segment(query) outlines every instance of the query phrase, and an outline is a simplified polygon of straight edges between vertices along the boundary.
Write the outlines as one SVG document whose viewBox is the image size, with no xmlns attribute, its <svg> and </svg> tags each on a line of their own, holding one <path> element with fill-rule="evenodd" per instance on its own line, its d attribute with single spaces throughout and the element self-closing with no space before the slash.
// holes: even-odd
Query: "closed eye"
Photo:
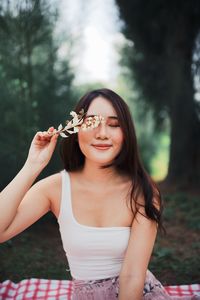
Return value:
<svg viewBox="0 0 200 300">
<path fill-rule="evenodd" d="M 118 124 L 109 124 L 110 127 L 120 127 L 120 125 Z"/>
</svg>

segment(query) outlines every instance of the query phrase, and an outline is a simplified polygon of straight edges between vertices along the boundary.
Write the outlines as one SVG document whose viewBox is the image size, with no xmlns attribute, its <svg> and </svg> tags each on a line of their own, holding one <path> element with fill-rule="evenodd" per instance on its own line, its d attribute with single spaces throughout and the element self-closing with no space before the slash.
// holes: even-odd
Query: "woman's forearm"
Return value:
<svg viewBox="0 0 200 300">
<path fill-rule="evenodd" d="M 52 135 L 47 132 L 37 132 L 34 137 L 32 141 L 27 159 L 23 167 L 13 180 L 12 180 L 0 194 L 0 235 L 5 232 L 10 225 L 17 214 L 17 210 L 22 200 L 29 189 L 37 177 L 40 173 L 45 167 L 48 163 L 52 155 L 56 145 L 58 134 Z M 53 127 L 50 127 L 51 131 L 53 130 Z"/>
<path fill-rule="evenodd" d="M 134 279 L 130 277 L 126 277 L 124 278 L 119 278 L 119 300 L 142 300 L 143 291 L 144 285 L 143 281 L 140 281 L 136 279 Z"/>
<path fill-rule="evenodd" d="M 4 189 L 0 194 L 0 215 L 1 213 L 0 222 L 0 234 L 4 232 L 10 224 L 16 215 L 17 209 L 19 205 L 26 193 L 29 189 L 39 174 L 40 174 L 41 170 L 39 167 L 35 167 L 34 165 L 30 165 L 29 163 L 25 163 L 25 164 L 18 174 L 15 177 Z"/>
</svg>

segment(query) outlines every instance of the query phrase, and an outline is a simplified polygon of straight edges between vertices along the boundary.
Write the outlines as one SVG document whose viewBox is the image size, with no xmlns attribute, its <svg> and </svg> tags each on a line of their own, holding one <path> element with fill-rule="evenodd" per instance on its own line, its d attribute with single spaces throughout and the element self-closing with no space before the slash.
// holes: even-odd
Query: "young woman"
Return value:
<svg viewBox="0 0 200 300">
<path fill-rule="evenodd" d="M 78 133 L 72 134 L 62 141 L 61 154 L 64 164 L 64 170 L 37 182 L 32 186 L 33 182 L 49 162 L 57 142 L 58 134 L 48 134 L 55 129 L 51 127 L 48 132 L 38 132 L 33 139 L 26 162 L 21 170 L 7 187 L 0 193 L 0 241 L 3 242 L 15 236 L 32 224 L 50 210 L 54 213 L 58 220 L 63 245 L 68 261 L 74 285 L 73 300 L 106 299 L 111 300 L 172 299 L 165 291 L 161 284 L 148 269 L 148 267 L 158 228 L 162 228 L 161 215 L 162 207 L 160 194 L 156 186 L 144 169 L 139 158 L 135 130 L 128 107 L 119 95 L 109 89 L 100 89 L 91 92 L 82 97 L 75 108 L 76 114 L 83 109 L 85 113 L 83 124 L 87 124 L 88 120 L 96 116 L 100 117 L 101 121 L 97 127 L 87 130 L 79 129 Z"/>
</svg>

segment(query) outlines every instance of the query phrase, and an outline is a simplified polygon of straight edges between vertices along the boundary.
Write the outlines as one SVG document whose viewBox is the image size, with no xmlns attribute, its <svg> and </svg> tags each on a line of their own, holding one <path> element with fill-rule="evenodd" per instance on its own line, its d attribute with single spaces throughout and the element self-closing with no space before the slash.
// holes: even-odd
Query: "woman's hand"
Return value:
<svg viewBox="0 0 200 300">
<path fill-rule="evenodd" d="M 48 131 L 41 132 L 37 132 L 32 141 L 29 151 L 28 157 L 26 163 L 27 164 L 29 164 L 29 166 L 34 166 L 35 169 L 36 165 L 39 169 L 42 169 L 47 165 L 51 158 L 53 153 L 56 146 L 58 135 L 57 133 L 53 134 L 54 128 L 55 127 L 50 127 Z"/>
</svg>

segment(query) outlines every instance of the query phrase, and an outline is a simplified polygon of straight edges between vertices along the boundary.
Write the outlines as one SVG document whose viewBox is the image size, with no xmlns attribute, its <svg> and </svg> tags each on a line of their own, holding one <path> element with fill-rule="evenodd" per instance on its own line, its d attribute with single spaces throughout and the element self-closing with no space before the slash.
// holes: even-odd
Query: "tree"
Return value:
<svg viewBox="0 0 200 300">
<path fill-rule="evenodd" d="M 0 8 L 0 87 L 1 91 L 0 102 L 1 116 L 0 147 L 1 151 L 0 156 L 2 179 L 1 183 L 2 187 L 13 177 L 22 165 L 27 155 L 28 148 L 35 132 L 39 130 L 46 130 L 51 126 L 58 126 L 66 117 L 65 115 L 72 104 L 73 99 L 72 92 L 72 85 L 73 75 L 70 69 L 69 62 L 58 59 L 57 52 L 58 47 L 53 36 L 54 27 L 57 16 L 56 7 L 52 11 L 46 0 L 26 0 L 22 1 L 16 0 L 11 2 L 7 0 Z M 58 159 L 54 158 L 49 167 L 45 170 L 45 174 L 58 168 Z"/>
<path fill-rule="evenodd" d="M 169 115 L 171 131 L 170 134 L 171 143 L 170 148 L 170 155 L 167 182 L 180 185 L 195 186 L 199 184 L 200 180 L 200 120 L 198 114 L 199 104 L 194 98 L 194 85 L 192 69 L 193 57 L 195 50 L 195 43 L 200 27 L 200 3 L 198 0 L 186 1 L 167 1 L 157 0 L 153 1 L 137 0 L 117 0 L 121 16 L 124 21 L 124 32 L 127 38 L 133 42 L 126 49 L 126 56 L 134 79 L 144 100 L 152 104 L 155 113 L 155 117 L 157 124 L 161 123 L 166 113 Z"/>
</svg>

